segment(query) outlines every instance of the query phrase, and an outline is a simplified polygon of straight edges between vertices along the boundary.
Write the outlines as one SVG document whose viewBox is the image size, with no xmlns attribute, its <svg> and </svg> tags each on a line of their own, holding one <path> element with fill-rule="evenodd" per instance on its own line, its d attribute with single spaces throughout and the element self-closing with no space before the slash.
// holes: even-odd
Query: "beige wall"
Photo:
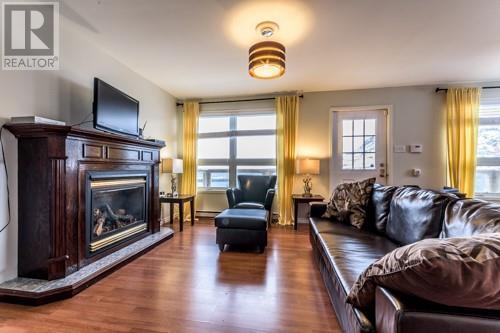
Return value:
<svg viewBox="0 0 500 333">
<path fill-rule="evenodd" d="M 176 156 L 177 150 L 175 99 L 169 94 L 134 72 L 104 52 L 88 39 L 73 25 L 62 19 L 61 26 L 61 64 L 59 71 L 42 72 L 28 71 L 0 71 L 0 119 L 3 123 L 12 116 L 37 115 L 65 121 L 69 124 L 81 122 L 92 110 L 93 77 L 96 76 L 126 92 L 140 101 L 140 124 L 149 121 L 144 135 L 166 140 L 167 148 L 162 151 L 163 156 Z M 8 228 L 0 234 L 0 282 L 15 277 L 17 273 L 17 147 L 16 140 L 7 132 L 3 133 L 9 177 L 12 219 Z M 0 227 L 5 225 L 7 217 L 5 176 L 2 165 L 0 167 Z M 169 185 L 169 177 L 161 174 L 160 189 L 165 190 Z"/>
<path fill-rule="evenodd" d="M 394 184 L 414 184 L 430 188 L 441 188 L 445 183 L 445 160 L 443 148 L 444 136 L 444 110 L 445 94 L 434 92 L 435 86 L 421 86 L 417 87 L 407 87 L 359 90 L 317 92 L 305 93 L 301 102 L 297 146 L 297 152 L 299 157 L 321 158 L 321 175 L 313 177 L 313 192 L 321 194 L 328 198 L 330 191 L 329 187 L 330 137 L 330 107 L 351 107 L 381 105 L 391 105 L 393 109 L 392 129 L 393 143 L 402 145 L 417 144 L 423 144 L 424 152 L 420 154 L 400 153 L 393 153 L 392 179 Z M 198 196 L 197 210 L 205 211 L 219 211 L 227 207 L 225 193 L 203 193 Z M 294 193 L 302 193 L 302 187 L 301 176 L 296 176 Z M 422 168 L 422 175 L 418 177 L 412 177 L 409 171 L 413 168 Z"/>
<path fill-rule="evenodd" d="M 331 156 L 330 146 L 331 116 L 331 107 L 351 107 L 385 105 L 391 105 L 393 109 L 391 131 L 393 144 L 402 145 L 423 144 L 423 153 L 418 154 L 406 153 L 392 153 L 393 147 L 388 151 L 393 157 L 392 170 L 388 170 L 392 177 L 392 184 L 414 184 L 429 188 L 439 188 L 444 186 L 446 178 L 445 168 L 444 139 L 444 112 L 445 94 L 434 92 L 435 86 L 420 86 L 416 87 L 408 87 L 322 92 L 305 93 L 302 101 L 299 120 L 299 127 L 297 153 L 299 157 L 313 157 L 321 159 L 321 170 L 320 175 L 313 178 L 313 191 L 329 197 L 330 191 L 329 164 Z M 423 171 L 421 177 L 413 177 L 409 171 L 413 168 L 419 168 Z M 295 188 L 296 193 L 301 193 L 301 184 L 300 177 L 296 177 Z"/>
</svg>

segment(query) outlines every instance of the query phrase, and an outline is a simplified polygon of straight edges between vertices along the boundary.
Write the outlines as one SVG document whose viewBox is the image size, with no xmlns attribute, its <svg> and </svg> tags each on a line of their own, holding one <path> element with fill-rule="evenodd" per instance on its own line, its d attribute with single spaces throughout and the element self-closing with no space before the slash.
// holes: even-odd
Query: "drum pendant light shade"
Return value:
<svg viewBox="0 0 500 333">
<path fill-rule="evenodd" d="M 249 50 L 249 73 L 252 77 L 262 79 L 271 79 L 281 77 L 285 72 L 285 47 L 280 43 L 272 41 L 264 41 L 253 45 Z"/>
</svg>

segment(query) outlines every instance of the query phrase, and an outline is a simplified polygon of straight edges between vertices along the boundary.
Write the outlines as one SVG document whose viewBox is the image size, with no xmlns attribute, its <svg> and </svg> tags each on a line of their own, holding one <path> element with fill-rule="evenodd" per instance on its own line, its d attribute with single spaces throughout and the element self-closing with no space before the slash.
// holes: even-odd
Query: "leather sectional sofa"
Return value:
<svg viewBox="0 0 500 333">
<path fill-rule="evenodd" d="M 438 332 L 485 333 L 500 332 L 500 311 L 454 308 L 429 302 L 412 296 L 399 294 L 386 288 L 377 287 L 375 302 L 369 309 L 358 309 L 347 303 L 346 298 L 352 286 L 360 274 L 374 261 L 396 248 L 425 238 L 436 237 L 440 238 L 469 236 L 477 233 L 500 232 L 500 205 L 469 199 L 460 199 L 453 195 L 411 187 L 399 187 L 375 185 L 368 208 L 366 227 L 360 230 L 348 225 L 322 218 L 326 208 L 326 203 L 312 203 L 310 211 L 310 240 L 317 263 L 337 316 L 339 323 L 345 333 L 364 332 L 380 332 L 385 333 L 400 332 Z"/>
</svg>

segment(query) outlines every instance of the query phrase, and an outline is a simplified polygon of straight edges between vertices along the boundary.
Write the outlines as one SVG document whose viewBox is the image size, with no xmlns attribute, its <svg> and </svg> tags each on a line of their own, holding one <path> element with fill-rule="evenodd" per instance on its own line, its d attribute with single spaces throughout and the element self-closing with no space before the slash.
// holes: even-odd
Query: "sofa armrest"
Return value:
<svg viewBox="0 0 500 333">
<path fill-rule="evenodd" d="M 228 199 L 228 204 L 229 208 L 233 208 L 234 206 L 240 202 L 241 202 L 242 196 L 241 190 L 237 188 L 228 188 L 226 191 L 227 201 Z"/>
<path fill-rule="evenodd" d="M 450 332 L 472 333 L 485 332 L 489 333 L 498 332 L 498 328 L 500 323 L 500 311 L 495 311 L 450 307 L 429 302 L 410 296 L 395 293 L 385 288 L 377 287 L 375 299 L 375 311 L 376 331 L 387 333 L 402 333 L 435 332 L 446 333 Z"/>
<path fill-rule="evenodd" d="M 275 189 L 268 189 L 266 195 L 264 206 L 266 210 L 271 211 L 274 197 L 275 195 Z"/>
<path fill-rule="evenodd" d="M 310 208 L 309 216 L 319 218 L 326 212 L 327 204 L 326 202 L 311 202 L 310 204 L 309 202 Z"/>
</svg>

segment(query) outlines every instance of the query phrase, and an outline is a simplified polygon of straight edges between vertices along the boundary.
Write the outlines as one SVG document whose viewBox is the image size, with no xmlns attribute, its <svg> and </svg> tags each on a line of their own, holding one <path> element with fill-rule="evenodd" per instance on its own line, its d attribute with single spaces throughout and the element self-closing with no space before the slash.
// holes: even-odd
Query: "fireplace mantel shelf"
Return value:
<svg viewBox="0 0 500 333">
<path fill-rule="evenodd" d="M 17 137 L 45 137 L 49 135 L 61 135 L 78 138 L 111 141 L 115 143 L 119 143 L 137 145 L 153 148 L 164 148 L 163 144 L 142 139 L 121 135 L 106 132 L 97 130 L 83 128 L 76 126 L 67 126 L 44 124 L 21 124 L 23 123 L 15 124 L 10 123 L 6 124 L 6 128 Z"/>
</svg>

